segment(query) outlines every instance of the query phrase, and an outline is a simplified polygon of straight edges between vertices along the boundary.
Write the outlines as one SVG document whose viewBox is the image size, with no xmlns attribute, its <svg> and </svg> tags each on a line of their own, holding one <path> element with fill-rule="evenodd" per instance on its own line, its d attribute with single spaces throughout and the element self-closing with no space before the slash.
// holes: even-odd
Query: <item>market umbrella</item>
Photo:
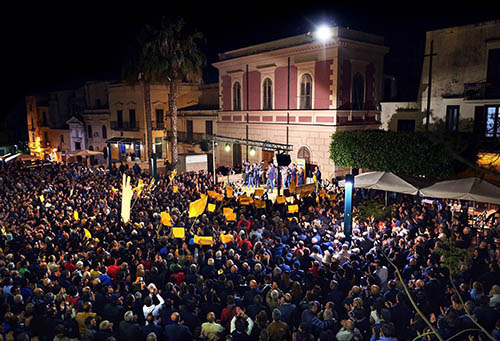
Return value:
<svg viewBox="0 0 500 341">
<path fill-rule="evenodd" d="M 359 174 L 354 177 L 354 188 L 361 188 L 386 191 L 408 194 L 415 195 L 418 193 L 418 188 L 408 182 L 400 177 L 390 172 L 376 171 Z M 344 187 L 345 183 L 345 179 L 339 182 L 339 186 Z"/>
<path fill-rule="evenodd" d="M 468 178 L 438 182 L 431 186 L 421 189 L 420 192 L 421 196 L 436 198 L 444 198 L 473 201 L 496 204 L 500 204 L 500 188 L 480 178 L 474 177 L 470 177 Z"/>
</svg>

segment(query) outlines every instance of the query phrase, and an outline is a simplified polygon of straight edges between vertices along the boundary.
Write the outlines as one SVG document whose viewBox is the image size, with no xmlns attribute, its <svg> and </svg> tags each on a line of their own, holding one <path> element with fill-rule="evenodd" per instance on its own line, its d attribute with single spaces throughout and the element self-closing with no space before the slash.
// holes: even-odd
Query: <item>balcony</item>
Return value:
<svg viewBox="0 0 500 341">
<path fill-rule="evenodd" d="M 165 125 L 165 121 L 152 121 L 152 129 L 155 130 L 161 130 L 165 129 L 166 123 Z"/>
<path fill-rule="evenodd" d="M 464 92 L 463 97 L 467 100 L 475 100 L 496 99 L 500 99 L 500 85 L 484 82 L 480 82 L 476 83 L 464 83 Z"/>
<path fill-rule="evenodd" d="M 376 110 L 295 110 L 285 111 L 279 110 L 267 111 L 248 111 L 248 123 L 284 124 L 317 125 L 332 125 L 330 126 L 347 125 L 380 124 L 380 111 Z M 223 111 L 219 112 L 218 123 L 246 123 L 247 119 L 247 111 Z"/>
<path fill-rule="evenodd" d="M 199 133 L 190 133 L 182 131 L 178 131 L 177 134 L 177 138 L 178 142 L 182 143 L 195 144 L 201 143 L 202 141 L 206 140 L 208 135 L 207 134 Z M 172 140 L 173 136 L 172 131 L 168 130 L 166 135 L 166 139 L 168 140 Z"/>
<path fill-rule="evenodd" d="M 112 121 L 110 122 L 111 128 L 112 130 L 125 131 L 139 131 L 140 127 L 139 125 L 139 121 L 121 121 L 123 122 L 117 121 Z"/>
</svg>

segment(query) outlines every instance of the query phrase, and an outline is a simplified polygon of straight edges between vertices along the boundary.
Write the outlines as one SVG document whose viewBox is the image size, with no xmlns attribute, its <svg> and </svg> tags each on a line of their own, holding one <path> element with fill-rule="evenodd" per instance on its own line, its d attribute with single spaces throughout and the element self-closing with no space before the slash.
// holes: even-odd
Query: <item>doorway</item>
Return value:
<svg viewBox="0 0 500 341">
<path fill-rule="evenodd" d="M 242 161 L 241 148 L 241 144 L 233 144 L 233 168 L 236 170 L 241 169 Z"/>
</svg>

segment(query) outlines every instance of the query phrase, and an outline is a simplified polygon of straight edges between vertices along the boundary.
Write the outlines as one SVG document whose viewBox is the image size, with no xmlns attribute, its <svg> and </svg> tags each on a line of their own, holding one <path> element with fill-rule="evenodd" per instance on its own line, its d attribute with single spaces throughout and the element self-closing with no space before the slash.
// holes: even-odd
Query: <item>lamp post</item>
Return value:
<svg viewBox="0 0 500 341">
<path fill-rule="evenodd" d="M 347 174 L 345 181 L 345 193 L 344 208 L 345 206 L 344 215 L 344 234 L 347 241 L 351 241 L 352 225 L 352 202 L 354 182 L 354 176 L 351 174 Z"/>
<path fill-rule="evenodd" d="M 157 171 L 157 161 L 156 146 L 157 145 L 153 144 L 153 153 L 152 153 L 150 161 L 151 161 L 151 175 L 155 178 L 153 179 L 158 180 Z"/>
</svg>

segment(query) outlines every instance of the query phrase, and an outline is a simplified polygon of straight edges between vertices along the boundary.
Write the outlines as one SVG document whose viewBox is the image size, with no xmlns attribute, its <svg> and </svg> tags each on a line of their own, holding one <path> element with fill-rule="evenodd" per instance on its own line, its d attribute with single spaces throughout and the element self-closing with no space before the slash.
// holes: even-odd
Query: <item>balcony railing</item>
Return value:
<svg viewBox="0 0 500 341">
<path fill-rule="evenodd" d="M 287 111 L 279 110 L 267 111 L 263 110 L 255 111 L 248 111 L 248 123 L 254 123 L 279 124 L 321 125 L 349 125 L 372 124 L 380 124 L 380 111 L 376 110 L 333 110 L 293 110 Z M 246 123 L 247 119 L 247 111 L 221 111 L 218 116 L 218 123 Z"/>
<path fill-rule="evenodd" d="M 208 135 L 207 134 L 199 133 L 190 133 L 182 131 L 178 131 L 177 134 L 177 138 L 178 142 L 185 143 L 195 144 L 200 143 L 205 140 L 206 140 Z M 173 134 L 171 130 L 167 131 L 166 137 L 169 141 L 173 138 Z"/>
<path fill-rule="evenodd" d="M 500 99 L 500 85 L 484 82 L 479 82 L 477 83 L 468 83 L 464 84 L 464 93 L 463 95 L 465 99 L 470 100 L 496 99 Z"/>
<path fill-rule="evenodd" d="M 121 121 L 123 122 L 117 121 L 112 121 L 110 122 L 111 126 L 112 131 L 113 130 L 126 131 L 139 131 L 140 127 L 139 125 L 139 121 Z"/>
</svg>

